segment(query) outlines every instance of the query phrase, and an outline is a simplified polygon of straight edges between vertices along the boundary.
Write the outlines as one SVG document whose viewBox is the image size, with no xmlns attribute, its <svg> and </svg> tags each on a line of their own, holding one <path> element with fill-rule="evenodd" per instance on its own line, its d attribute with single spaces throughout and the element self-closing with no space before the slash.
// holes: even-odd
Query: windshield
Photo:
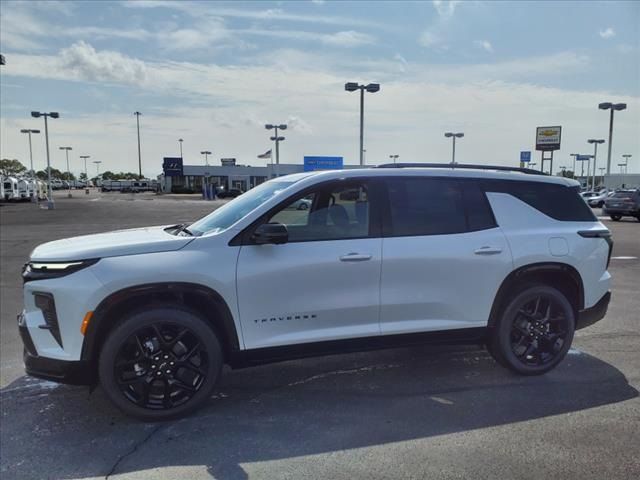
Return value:
<svg viewBox="0 0 640 480">
<path fill-rule="evenodd" d="M 252 189 L 217 209 L 210 214 L 190 225 L 189 229 L 194 235 L 198 236 L 207 233 L 217 233 L 225 230 L 262 204 L 295 182 L 278 180 L 264 183 Z"/>
</svg>

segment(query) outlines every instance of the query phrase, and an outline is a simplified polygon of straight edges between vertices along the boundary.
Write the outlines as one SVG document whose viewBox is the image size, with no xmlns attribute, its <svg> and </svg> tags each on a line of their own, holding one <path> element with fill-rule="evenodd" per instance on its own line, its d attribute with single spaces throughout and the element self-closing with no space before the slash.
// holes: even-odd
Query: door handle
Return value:
<svg viewBox="0 0 640 480">
<path fill-rule="evenodd" d="M 498 247 L 484 246 L 480 248 L 479 248 L 474 251 L 475 254 L 480 255 L 491 255 L 500 254 L 502 251 L 502 249 Z"/>
<path fill-rule="evenodd" d="M 346 255 L 344 255 L 339 257 L 340 261 L 345 262 L 354 262 L 367 261 L 371 259 L 372 255 L 354 253 L 350 253 Z"/>
</svg>

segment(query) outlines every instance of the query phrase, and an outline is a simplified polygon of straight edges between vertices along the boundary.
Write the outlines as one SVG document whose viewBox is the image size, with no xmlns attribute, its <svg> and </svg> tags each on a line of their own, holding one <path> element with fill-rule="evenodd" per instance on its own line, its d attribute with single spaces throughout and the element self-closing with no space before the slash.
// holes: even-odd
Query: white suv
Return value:
<svg viewBox="0 0 640 480">
<path fill-rule="evenodd" d="M 146 420 L 180 416 L 202 404 L 211 395 L 224 363 L 235 368 L 300 357 L 420 343 L 484 343 L 499 363 L 522 375 L 543 374 L 556 366 L 569 350 L 575 331 L 604 317 L 610 298 L 608 264 L 612 246 L 610 234 L 580 197 L 577 181 L 497 167 L 439 168 L 426 164 L 416 168 L 377 168 L 297 174 L 273 179 L 253 189 L 191 225 L 148 227 L 48 242 L 36 248 L 23 272 L 25 308 L 18 321 L 25 348 L 26 371 L 31 375 L 74 384 L 101 384 L 112 401 L 126 413 Z M 307 199 L 308 208 L 299 210 L 300 199 Z"/>
</svg>

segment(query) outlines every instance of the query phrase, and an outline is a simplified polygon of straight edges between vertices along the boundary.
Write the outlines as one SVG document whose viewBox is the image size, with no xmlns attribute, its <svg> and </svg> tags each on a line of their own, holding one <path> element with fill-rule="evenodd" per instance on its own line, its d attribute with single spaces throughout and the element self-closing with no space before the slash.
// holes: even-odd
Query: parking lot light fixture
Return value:
<svg viewBox="0 0 640 480">
<path fill-rule="evenodd" d="M 45 131 L 46 156 L 47 158 L 47 172 L 48 178 L 47 209 L 52 211 L 55 207 L 52 192 L 51 174 L 50 157 L 49 145 L 48 132 L 48 117 L 55 119 L 59 118 L 59 112 L 44 112 L 32 111 L 30 115 L 34 118 L 44 117 Z"/>
<path fill-rule="evenodd" d="M 364 94 L 365 90 L 370 93 L 377 93 L 380 89 L 380 84 L 376 83 L 370 83 L 366 85 L 355 82 L 347 82 L 345 85 L 345 91 L 352 92 L 360 90 L 360 141 L 359 156 L 360 166 L 364 166 L 364 145 L 363 140 L 364 118 Z"/>
<path fill-rule="evenodd" d="M 84 160 L 84 167 L 85 179 L 86 185 L 85 183 L 85 188 L 88 188 L 89 186 L 89 182 L 87 170 L 87 159 L 91 158 L 90 157 L 89 155 L 81 155 L 80 158 Z"/>
<path fill-rule="evenodd" d="M 593 174 L 592 181 L 592 188 L 594 192 L 595 190 L 596 174 L 597 152 L 597 148 L 598 144 L 602 144 L 606 141 L 603 139 L 589 139 L 588 142 L 589 143 L 594 145 L 593 163 L 592 176 Z M 588 182 L 587 180 L 587 184 L 588 186 Z"/>
<path fill-rule="evenodd" d="M 29 134 L 28 135 L 29 148 L 30 166 L 30 174 L 33 176 L 35 173 L 33 165 L 32 146 L 31 134 L 39 134 L 41 130 L 35 129 L 20 129 L 21 133 Z"/>
<path fill-rule="evenodd" d="M 453 142 L 452 143 L 452 160 L 451 165 L 455 165 L 456 161 L 455 160 L 455 152 L 456 138 L 460 138 L 464 137 L 464 133 L 460 132 L 456 133 L 452 132 L 447 132 L 443 135 L 448 138 L 452 138 Z"/>
<path fill-rule="evenodd" d="M 614 118 L 614 111 L 619 111 L 623 110 L 627 108 L 627 104 L 623 103 L 619 103 L 615 104 L 611 102 L 604 102 L 599 104 L 598 108 L 602 110 L 610 110 L 609 135 L 608 151 L 607 164 L 607 174 L 611 173 L 610 172 L 611 161 L 612 145 L 613 122 Z"/>
<path fill-rule="evenodd" d="M 142 114 L 141 112 L 137 111 L 133 113 L 136 117 L 137 129 L 137 144 L 138 148 L 139 170 L 139 177 L 142 178 L 141 163 L 141 155 L 140 134 L 140 125 L 139 118 Z"/>
<path fill-rule="evenodd" d="M 101 161 L 93 161 L 93 162 L 96 166 L 96 177 L 99 177 L 99 172 L 100 164 L 103 162 Z"/>
<path fill-rule="evenodd" d="M 71 189 L 71 177 L 69 165 L 69 151 L 72 150 L 72 147 L 66 146 L 64 147 L 59 147 L 60 150 L 64 150 L 66 154 L 67 175 L 67 179 L 69 187 L 68 192 L 68 198 L 72 198 Z"/>
<path fill-rule="evenodd" d="M 287 130 L 287 124 L 266 124 L 264 129 L 270 130 L 274 130 L 275 135 L 270 137 L 270 140 L 275 142 L 276 162 L 276 166 L 275 177 L 279 176 L 279 143 L 285 140 L 284 136 L 278 136 L 278 130 Z"/>
<path fill-rule="evenodd" d="M 211 155 L 212 153 L 213 152 L 207 150 L 205 151 L 201 151 L 200 153 L 205 156 L 205 165 L 208 166 L 209 166 L 208 159 L 208 155 Z"/>
</svg>

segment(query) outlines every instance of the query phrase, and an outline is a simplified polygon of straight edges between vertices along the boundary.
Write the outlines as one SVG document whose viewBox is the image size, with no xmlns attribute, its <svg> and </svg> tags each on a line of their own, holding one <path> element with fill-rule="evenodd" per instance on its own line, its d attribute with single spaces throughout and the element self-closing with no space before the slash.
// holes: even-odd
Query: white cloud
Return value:
<svg viewBox="0 0 640 480">
<path fill-rule="evenodd" d="M 493 54 L 494 50 L 492 44 L 487 40 L 476 40 L 473 42 L 476 47 L 483 49 L 488 52 Z"/>
<path fill-rule="evenodd" d="M 462 1 L 458 0 L 448 0 L 450 1 L 442 0 L 433 0 L 432 3 L 437 12 L 440 17 L 446 18 L 450 18 L 454 15 L 456 7 Z"/>
<path fill-rule="evenodd" d="M 616 33 L 614 29 L 610 27 L 607 28 L 599 31 L 600 38 L 607 39 L 614 37 Z"/>
<path fill-rule="evenodd" d="M 420 36 L 418 40 L 419 44 L 425 47 L 430 48 L 441 46 L 443 42 L 441 38 L 436 34 L 430 31 L 424 31 Z"/>
<path fill-rule="evenodd" d="M 124 55 L 118 52 L 104 50 L 99 52 L 94 49 L 91 45 L 83 41 L 80 41 L 60 51 L 56 67 L 63 70 L 78 79 L 102 82 L 112 82 L 133 85 L 144 85 L 147 81 L 148 70 L 144 62 Z"/>
<path fill-rule="evenodd" d="M 328 35 L 323 35 L 323 43 L 334 46 L 349 47 L 355 47 L 375 43 L 375 39 L 370 35 L 364 33 L 353 31 L 343 31 Z"/>
</svg>

